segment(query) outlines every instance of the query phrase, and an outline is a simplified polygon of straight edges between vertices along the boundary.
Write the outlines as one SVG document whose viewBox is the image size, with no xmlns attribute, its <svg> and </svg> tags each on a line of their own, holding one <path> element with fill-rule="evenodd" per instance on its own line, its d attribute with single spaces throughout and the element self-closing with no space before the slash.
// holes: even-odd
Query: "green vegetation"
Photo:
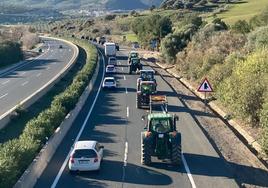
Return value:
<svg viewBox="0 0 268 188">
<path fill-rule="evenodd" d="M 14 63 L 16 63 L 22 60 L 23 59 L 23 55 L 22 51 L 21 46 L 18 42 L 7 41 L 4 41 L 0 42 L 0 67 L 2 67 L 10 65 Z"/>
<path fill-rule="evenodd" d="M 268 1 L 266 0 L 246 0 L 248 1 L 243 1 L 231 4 L 229 9 L 219 14 L 217 14 L 217 17 L 222 18 L 226 23 L 231 24 L 232 24 L 239 20 L 244 20 L 248 21 L 253 17 L 258 14 L 265 9 L 268 5 Z"/>
<path fill-rule="evenodd" d="M 92 76 L 94 72 L 96 64 L 97 58 L 97 51 L 94 46 L 90 45 L 86 42 L 82 42 L 76 39 L 69 39 L 79 45 L 83 47 L 87 53 L 86 63 L 83 67 L 77 74 L 74 78 L 71 84 L 65 90 L 65 91 L 55 96 L 53 100 L 48 108 L 43 110 L 39 115 L 28 122 L 25 127 L 23 131 L 19 137 L 8 141 L 4 143 L 0 144 L 0 177 L 1 187 L 5 188 L 12 187 L 20 176 L 32 161 L 44 144 L 46 140 L 46 137 L 50 137 L 54 131 L 60 124 L 64 119 L 67 113 L 74 108 L 80 96 L 84 90 Z"/>
</svg>

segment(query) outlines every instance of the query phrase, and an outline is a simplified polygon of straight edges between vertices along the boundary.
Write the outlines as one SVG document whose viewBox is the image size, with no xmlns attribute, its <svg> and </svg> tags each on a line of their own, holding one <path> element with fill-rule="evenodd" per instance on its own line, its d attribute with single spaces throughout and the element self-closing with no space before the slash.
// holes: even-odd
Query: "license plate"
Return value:
<svg viewBox="0 0 268 188">
<path fill-rule="evenodd" d="M 164 136 L 164 134 L 159 134 L 158 136 L 159 138 L 163 138 Z"/>
<path fill-rule="evenodd" d="M 91 161 L 87 160 L 81 160 L 80 159 L 79 164 L 87 164 Z"/>
</svg>

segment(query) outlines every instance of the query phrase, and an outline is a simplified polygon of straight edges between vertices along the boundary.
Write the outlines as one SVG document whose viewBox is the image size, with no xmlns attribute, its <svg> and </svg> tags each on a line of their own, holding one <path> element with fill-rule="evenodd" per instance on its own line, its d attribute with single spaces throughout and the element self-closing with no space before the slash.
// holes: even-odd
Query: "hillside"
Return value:
<svg viewBox="0 0 268 188">
<path fill-rule="evenodd" d="M 157 6 L 159 6 L 162 1 L 163 0 L 133 0 L 129 1 L 123 0 L 1 0 L 0 5 L 1 6 L 6 5 L 4 6 L 21 7 L 27 7 L 24 5 L 31 5 L 31 7 L 38 8 L 51 8 L 59 10 L 80 9 L 108 9 L 112 10 L 119 9 L 125 10 L 138 9 L 144 9 L 149 7 L 153 4 Z M 1 13 L 1 8 L 0 11 Z"/>
</svg>

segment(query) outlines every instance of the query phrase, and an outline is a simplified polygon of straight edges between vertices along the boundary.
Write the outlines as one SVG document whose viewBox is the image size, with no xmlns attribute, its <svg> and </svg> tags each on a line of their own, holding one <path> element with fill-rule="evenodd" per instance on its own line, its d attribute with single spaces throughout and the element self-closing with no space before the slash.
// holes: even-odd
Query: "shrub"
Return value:
<svg viewBox="0 0 268 188">
<path fill-rule="evenodd" d="M 250 32 L 251 30 L 251 28 L 249 24 L 244 20 L 239 20 L 232 26 L 232 30 L 238 33 L 240 33 L 245 34 Z"/>
<path fill-rule="evenodd" d="M 250 33 L 248 37 L 248 41 L 247 46 L 250 51 L 254 51 L 252 50 L 265 47 L 268 47 L 268 26 L 264 27 L 261 27 Z"/>
<path fill-rule="evenodd" d="M 262 147 L 265 153 L 268 154 L 268 94 L 266 93 L 265 101 L 262 106 L 262 109 L 260 115 L 260 123 L 263 130 L 262 131 L 262 137 L 261 141 Z"/>
<path fill-rule="evenodd" d="M 0 42 L 0 68 L 1 66 L 5 66 L 21 61 L 23 58 L 23 54 L 21 48 L 21 44 L 17 43 L 18 42 L 6 41 L 2 41 L 4 42 Z"/>
<path fill-rule="evenodd" d="M 105 18 L 106 21 L 110 21 L 115 19 L 116 17 L 116 15 L 114 14 L 108 14 L 110 15 L 106 15 Z"/>
<path fill-rule="evenodd" d="M 265 49 L 261 49 L 251 55 L 250 55 L 244 60 L 238 62 L 234 68 L 232 75 L 221 83 L 217 92 L 218 95 L 222 102 L 231 107 L 232 111 L 238 116 L 248 120 L 253 126 L 258 126 L 260 121 L 260 113 L 262 109 L 262 105 L 264 101 L 264 96 L 267 91 L 267 83 L 268 66 L 267 62 L 268 60 L 268 56 Z"/>
</svg>

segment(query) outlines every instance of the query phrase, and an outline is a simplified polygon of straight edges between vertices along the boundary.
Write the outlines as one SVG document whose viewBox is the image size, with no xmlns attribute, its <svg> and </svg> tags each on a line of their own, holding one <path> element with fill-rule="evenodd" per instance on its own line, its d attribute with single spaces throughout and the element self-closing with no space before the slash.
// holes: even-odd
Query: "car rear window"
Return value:
<svg viewBox="0 0 268 188">
<path fill-rule="evenodd" d="M 81 157 L 88 158 L 93 158 L 97 157 L 97 155 L 95 151 L 91 149 L 81 149 L 79 150 L 75 150 L 75 152 L 73 156 L 75 158 L 83 158 Z"/>
<path fill-rule="evenodd" d="M 114 84 L 114 80 L 112 79 L 106 79 L 105 82 L 113 82 Z"/>
</svg>

